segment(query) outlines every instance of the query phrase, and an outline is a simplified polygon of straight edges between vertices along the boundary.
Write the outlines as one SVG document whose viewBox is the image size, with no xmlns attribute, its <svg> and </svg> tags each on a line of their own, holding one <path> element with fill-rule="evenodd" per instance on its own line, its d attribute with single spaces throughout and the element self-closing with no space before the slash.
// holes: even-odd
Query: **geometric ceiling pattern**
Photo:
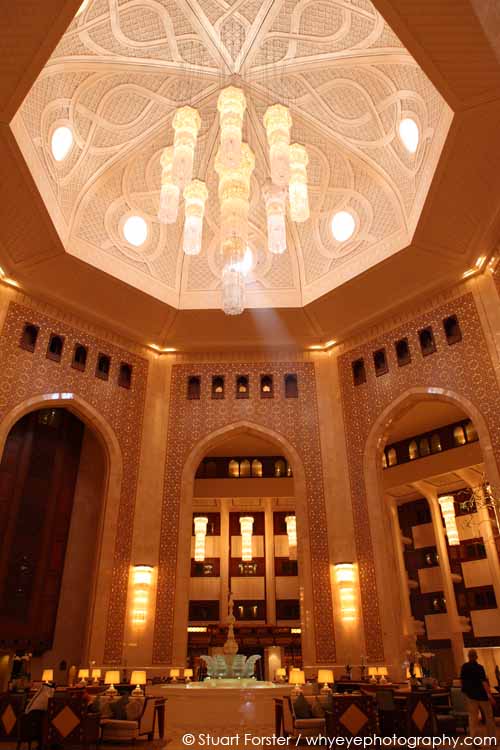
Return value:
<svg viewBox="0 0 500 750">
<path fill-rule="evenodd" d="M 61 39 L 12 122 L 13 131 L 67 252 L 172 306 L 187 309 L 220 307 L 219 208 L 214 161 L 219 139 L 217 100 L 220 89 L 231 83 L 244 89 L 248 101 L 243 135 L 257 156 L 251 184 L 249 242 L 254 257 L 247 288 L 247 307 L 301 307 L 406 247 L 413 235 L 452 120 L 450 108 L 369 0 L 92 0 L 84 4 Z M 262 120 L 266 107 L 277 101 L 289 106 L 293 121 L 292 140 L 305 144 L 309 155 L 308 177 L 311 218 L 302 225 L 287 221 L 287 252 L 280 257 L 267 252 L 266 217 L 260 188 L 269 174 L 268 150 Z M 187 104 L 198 108 L 202 122 L 197 142 L 194 176 L 206 181 L 209 189 L 201 255 L 187 258 L 182 251 L 183 210 L 174 226 L 159 224 L 160 153 L 173 139 L 171 121 L 175 108 Z M 61 124 L 71 127 L 75 144 L 65 159 L 57 163 L 51 154 L 51 135 Z M 139 248 L 124 239 L 123 223 L 130 214 L 142 216 L 148 225 L 148 240 Z M 355 232 L 343 243 L 334 240 L 330 227 L 333 213 L 347 209 L 355 218 Z M 420 139 L 416 154 L 408 153 L 398 136 L 398 123 L 409 116 L 419 125 Z"/>
</svg>

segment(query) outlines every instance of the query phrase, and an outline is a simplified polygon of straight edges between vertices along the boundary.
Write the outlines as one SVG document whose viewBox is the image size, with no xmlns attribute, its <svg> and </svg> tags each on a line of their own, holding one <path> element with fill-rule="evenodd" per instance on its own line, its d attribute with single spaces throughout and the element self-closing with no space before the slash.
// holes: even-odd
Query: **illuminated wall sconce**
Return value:
<svg viewBox="0 0 500 750">
<path fill-rule="evenodd" d="M 297 538 L 296 519 L 296 515 L 290 515 L 285 518 L 288 539 L 289 549 L 289 560 L 297 560 Z"/>
<path fill-rule="evenodd" d="M 454 503 L 454 497 L 451 495 L 439 497 L 438 500 L 445 523 L 446 530 L 449 546 L 456 546 L 460 544 L 460 541 L 456 521 Z"/>
<path fill-rule="evenodd" d="M 153 567 L 145 565 L 138 565 L 133 567 L 132 576 L 133 591 L 132 596 L 132 612 L 131 616 L 132 624 L 136 627 L 144 626 L 146 622 L 149 606 L 150 588 L 152 583 L 153 573 Z"/>
<path fill-rule="evenodd" d="M 357 610 L 354 584 L 355 586 L 355 572 L 353 563 L 339 563 L 334 566 L 336 583 L 339 593 L 341 616 L 344 623 L 355 622 L 357 615 Z"/>
<path fill-rule="evenodd" d="M 198 516 L 194 518 L 195 545 L 194 558 L 196 562 L 203 562 L 205 559 L 205 544 L 208 521 L 208 517 Z"/>
<path fill-rule="evenodd" d="M 254 518 L 250 516 L 244 516 L 239 519 L 240 524 L 242 553 L 241 558 L 243 562 L 252 561 L 252 535 Z"/>
</svg>

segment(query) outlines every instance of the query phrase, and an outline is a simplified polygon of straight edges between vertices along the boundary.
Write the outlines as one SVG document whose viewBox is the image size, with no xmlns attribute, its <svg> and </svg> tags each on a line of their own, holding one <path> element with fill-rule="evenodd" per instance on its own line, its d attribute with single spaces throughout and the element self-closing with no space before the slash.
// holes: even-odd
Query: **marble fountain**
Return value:
<svg viewBox="0 0 500 750">
<path fill-rule="evenodd" d="M 190 743 L 182 740 L 189 734 L 196 738 L 193 747 L 208 745 L 205 735 L 210 735 L 215 744 L 216 738 L 237 737 L 231 746 L 244 748 L 252 745 L 245 741 L 245 735 L 256 737 L 270 737 L 274 731 L 274 698 L 289 695 L 290 685 L 257 680 L 254 675 L 255 665 L 261 656 L 257 655 L 248 657 L 238 654 L 238 644 L 234 635 L 235 618 L 233 612 L 233 598 L 230 594 L 227 619 L 228 636 L 223 648 L 223 653 L 213 656 L 201 656 L 207 666 L 207 676 L 204 681 L 152 686 L 147 693 L 167 697 L 167 715 L 166 726 L 170 749 L 184 748 Z"/>
</svg>

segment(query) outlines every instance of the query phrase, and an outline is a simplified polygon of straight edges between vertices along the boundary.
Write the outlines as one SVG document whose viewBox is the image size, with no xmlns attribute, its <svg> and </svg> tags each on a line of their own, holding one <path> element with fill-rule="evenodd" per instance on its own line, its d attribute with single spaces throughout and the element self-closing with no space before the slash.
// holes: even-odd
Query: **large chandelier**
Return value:
<svg viewBox="0 0 500 750">
<path fill-rule="evenodd" d="M 227 315 L 241 314 L 245 306 L 245 276 L 248 265 L 244 262 L 248 244 L 251 177 L 255 167 L 255 156 L 248 144 L 243 141 L 243 128 L 246 100 L 243 90 L 230 85 L 220 92 L 217 105 L 219 115 L 220 141 L 214 167 L 218 177 L 218 195 L 220 207 L 220 254 L 222 273 L 222 308 Z M 263 120 L 269 151 L 270 177 L 262 187 L 262 195 L 266 210 L 268 249 L 272 254 L 283 254 L 287 248 L 286 226 L 287 202 L 291 220 L 304 223 L 309 217 L 307 175 L 308 155 L 305 147 L 297 143 L 290 144 L 292 120 L 288 107 L 276 103 L 266 110 Z M 208 191 L 204 182 L 193 178 L 195 150 L 201 119 L 196 109 L 186 106 L 176 109 L 172 123 L 175 133 L 173 146 L 167 146 L 161 156 L 162 175 L 158 217 L 163 224 L 176 223 L 180 199 L 184 198 L 184 217 L 183 250 L 186 255 L 197 255 L 201 252 L 204 214 Z"/>
</svg>

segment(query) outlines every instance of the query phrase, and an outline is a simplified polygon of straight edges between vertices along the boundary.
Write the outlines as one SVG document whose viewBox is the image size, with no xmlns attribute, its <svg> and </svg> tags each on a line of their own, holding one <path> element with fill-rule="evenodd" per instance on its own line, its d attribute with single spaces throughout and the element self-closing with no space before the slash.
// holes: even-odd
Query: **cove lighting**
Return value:
<svg viewBox="0 0 500 750">
<path fill-rule="evenodd" d="M 63 161 L 69 153 L 73 145 L 73 135 L 71 129 L 66 126 L 60 126 L 54 130 L 51 140 L 51 149 L 54 159 L 58 162 Z"/>
<path fill-rule="evenodd" d="M 411 118 L 405 118 L 400 121 L 398 130 L 400 138 L 407 151 L 413 154 L 417 151 L 420 135 L 417 123 Z"/>
<path fill-rule="evenodd" d="M 131 245 L 135 247 L 138 247 L 144 244 L 148 236 L 148 226 L 146 222 L 142 217 L 133 215 L 127 218 L 124 223 L 123 228 L 123 234 L 126 241 Z"/>
<path fill-rule="evenodd" d="M 351 238 L 356 228 L 356 223 L 352 214 L 347 211 L 339 211 L 333 215 L 331 223 L 331 229 L 334 239 L 339 242 L 344 242 Z"/>
</svg>

